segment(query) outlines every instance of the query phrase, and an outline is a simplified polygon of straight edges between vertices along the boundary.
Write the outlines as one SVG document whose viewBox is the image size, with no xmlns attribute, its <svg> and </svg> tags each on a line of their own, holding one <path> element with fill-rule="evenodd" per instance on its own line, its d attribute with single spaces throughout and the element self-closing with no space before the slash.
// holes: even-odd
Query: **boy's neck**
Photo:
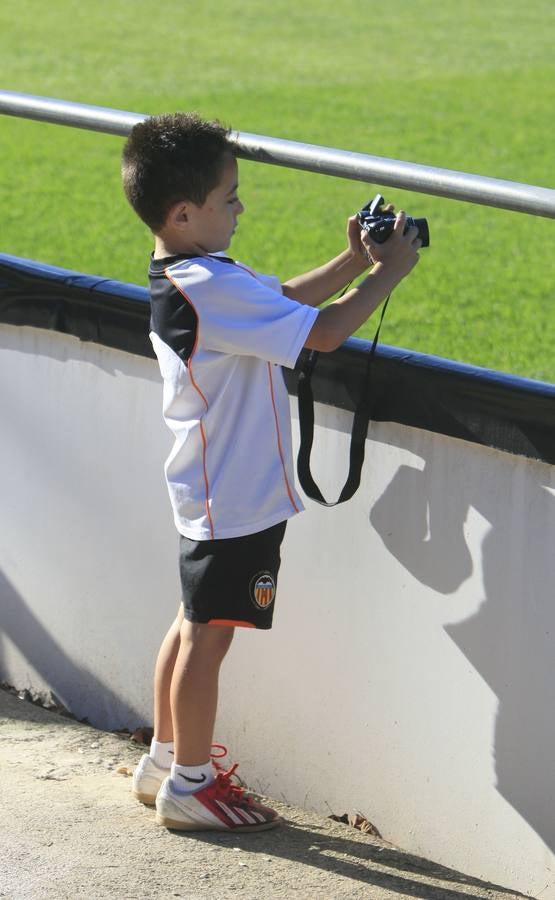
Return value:
<svg viewBox="0 0 555 900">
<path fill-rule="evenodd" d="M 176 240 L 169 240 L 158 235 L 154 235 L 155 240 L 154 244 L 153 259 L 165 259 L 180 256 L 200 257 L 210 255 L 217 252 L 203 248 L 198 244 Z"/>
<path fill-rule="evenodd" d="M 174 242 L 170 242 L 155 234 L 154 255 L 153 253 L 154 259 L 161 259 L 180 255 L 191 254 L 195 254 L 198 252 L 198 248 L 186 246 L 177 246 Z"/>
</svg>

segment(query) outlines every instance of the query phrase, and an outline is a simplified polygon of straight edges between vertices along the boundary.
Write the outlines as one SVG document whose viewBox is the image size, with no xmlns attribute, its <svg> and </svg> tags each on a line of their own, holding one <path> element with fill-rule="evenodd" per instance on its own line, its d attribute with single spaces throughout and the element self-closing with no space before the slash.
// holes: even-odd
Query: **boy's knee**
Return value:
<svg viewBox="0 0 555 900">
<path fill-rule="evenodd" d="M 230 647 L 235 630 L 233 626 L 211 625 L 191 622 L 184 619 L 180 629 L 181 642 L 189 647 L 189 651 L 214 658 L 222 658 Z"/>
</svg>

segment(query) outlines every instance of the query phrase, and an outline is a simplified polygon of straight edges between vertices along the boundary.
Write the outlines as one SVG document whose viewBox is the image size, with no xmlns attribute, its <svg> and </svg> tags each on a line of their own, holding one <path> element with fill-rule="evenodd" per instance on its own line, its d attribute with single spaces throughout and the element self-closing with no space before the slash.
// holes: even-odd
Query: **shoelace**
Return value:
<svg viewBox="0 0 555 900">
<path fill-rule="evenodd" d="M 228 749 L 224 745 L 218 744 L 212 744 L 211 749 L 215 749 L 221 752 L 213 752 L 210 754 L 213 766 L 219 772 L 224 771 L 224 766 L 218 761 L 228 755 Z"/>
<path fill-rule="evenodd" d="M 239 763 L 234 763 L 227 771 L 223 771 L 223 766 L 217 773 L 215 782 L 218 793 L 222 798 L 226 798 L 235 802 L 240 801 L 249 803 L 252 799 L 247 795 L 246 797 L 244 788 L 232 783 L 231 778 L 234 777 L 240 777 L 234 775 Z"/>
<path fill-rule="evenodd" d="M 237 762 L 228 770 L 218 761 L 228 755 L 228 749 L 224 745 L 218 744 L 212 744 L 212 749 L 216 748 L 219 752 L 215 753 L 211 753 L 211 760 L 217 774 L 227 775 L 228 779 L 235 778 L 237 783 L 237 787 L 243 787 L 243 782 L 239 775 L 235 775 L 235 771 L 238 766 Z"/>
</svg>

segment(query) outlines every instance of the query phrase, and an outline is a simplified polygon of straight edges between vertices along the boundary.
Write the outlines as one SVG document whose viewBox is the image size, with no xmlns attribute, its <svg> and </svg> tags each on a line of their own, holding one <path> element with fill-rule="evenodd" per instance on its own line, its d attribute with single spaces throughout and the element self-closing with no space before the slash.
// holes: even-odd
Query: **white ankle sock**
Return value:
<svg viewBox="0 0 555 900">
<path fill-rule="evenodd" d="M 166 769 L 170 769 L 174 758 L 174 745 L 173 741 L 169 742 L 159 742 L 155 740 L 152 740 L 149 754 L 151 758 L 158 767 Z"/>
<path fill-rule="evenodd" d="M 191 793 L 199 790 L 209 785 L 215 779 L 214 768 L 210 759 L 207 763 L 199 766 L 185 766 L 172 763 L 170 776 L 172 789 L 177 793 Z"/>
</svg>

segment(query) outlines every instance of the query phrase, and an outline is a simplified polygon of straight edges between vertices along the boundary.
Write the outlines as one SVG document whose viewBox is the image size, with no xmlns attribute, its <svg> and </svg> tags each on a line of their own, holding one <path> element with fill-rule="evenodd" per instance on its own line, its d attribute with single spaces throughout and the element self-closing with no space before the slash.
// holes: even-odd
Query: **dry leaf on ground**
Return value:
<svg viewBox="0 0 555 900">
<path fill-rule="evenodd" d="M 327 817 L 334 821 L 349 825 L 364 833 L 381 838 L 381 835 L 378 829 L 363 815 L 359 813 L 351 814 L 344 813 L 344 814 L 340 816 L 333 814 Z"/>
</svg>

